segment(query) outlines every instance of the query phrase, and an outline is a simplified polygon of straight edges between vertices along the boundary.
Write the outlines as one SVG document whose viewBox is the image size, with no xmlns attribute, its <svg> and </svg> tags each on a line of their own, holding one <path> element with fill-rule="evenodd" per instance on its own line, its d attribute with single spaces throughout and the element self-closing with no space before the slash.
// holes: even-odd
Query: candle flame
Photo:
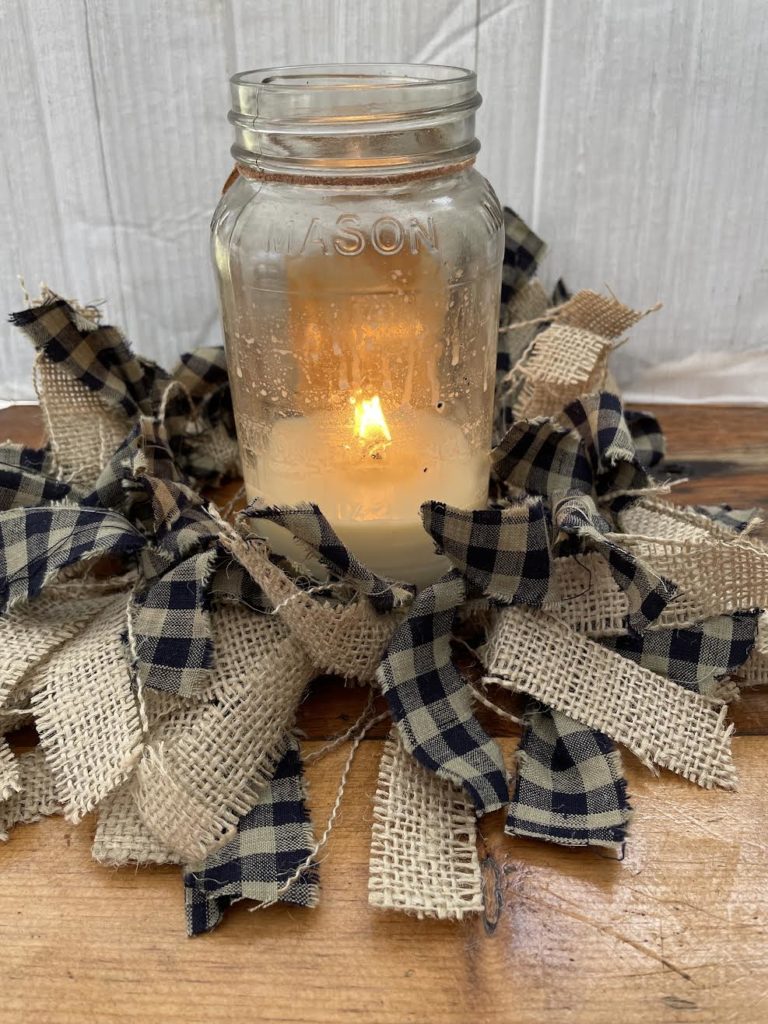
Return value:
<svg viewBox="0 0 768 1024">
<path fill-rule="evenodd" d="M 382 410 L 379 396 L 377 395 L 369 400 L 363 400 L 355 404 L 355 435 L 364 440 L 384 441 L 391 442 L 391 434 Z"/>
</svg>

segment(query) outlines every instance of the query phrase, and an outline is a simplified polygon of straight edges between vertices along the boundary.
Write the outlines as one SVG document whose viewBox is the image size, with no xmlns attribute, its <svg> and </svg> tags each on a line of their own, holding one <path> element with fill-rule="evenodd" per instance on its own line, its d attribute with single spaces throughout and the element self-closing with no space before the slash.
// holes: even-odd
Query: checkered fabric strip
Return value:
<svg viewBox="0 0 768 1024">
<path fill-rule="evenodd" d="M 550 498 L 574 491 L 591 494 L 594 482 L 594 473 L 580 438 L 570 429 L 563 427 L 546 417 L 539 417 L 529 421 L 523 420 L 513 424 L 498 446 L 490 453 L 493 473 L 504 485 L 523 489 L 529 493 Z"/>
<path fill-rule="evenodd" d="M 646 469 L 652 468 L 660 463 L 664 457 L 666 450 L 666 443 L 664 435 L 658 420 L 651 413 L 637 410 L 630 410 L 624 409 L 624 417 L 632 439 L 635 457 L 642 467 Z"/>
<path fill-rule="evenodd" d="M 146 540 L 125 518 L 114 512 L 71 506 L 51 506 L 10 509 L 0 513 L 0 614 L 4 612 L 17 601 L 34 598 L 49 580 L 62 568 L 93 556 L 110 553 L 120 557 L 133 555 L 145 546 Z"/>
<path fill-rule="evenodd" d="M 762 521 L 763 510 L 757 507 L 742 509 L 735 509 L 727 504 L 707 506 L 700 505 L 694 506 L 692 510 L 705 516 L 735 533 L 740 533 L 746 530 L 749 526 L 757 521 Z"/>
<path fill-rule="evenodd" d="M 625 840 L 631 812 L 619 754 L 610 739 L 600 732 L 583 726 L 563 713 L 532 702 L 526 715 L 526 723 L 518 752 L 518 767 L 513 799 L 509 807 L 505 830 L 507 834 L 534 838 L 568 846 L 620 846 Z"/>
<path fill-rule="evenodd" d="M 500 481 L 552 499 L 570 492 L 600 495 L 612 490 L 645 488 L 651 482 L 637 455 L 633 435 L 624 415 L 621 399 L 608 392 L 599 392 L 580 398 L 566 407 L 562 415 L 571 425 L 570 430 L 545 417 L 515 423 L 491 454 L 493 470 Z M 644 444 L 644 458 L 650 463 L 652 446 L 659 444 L 648 434 L 644 434 L 639 420 L 635 427 L 638 436 L 649 438 Z"/>
<path fill-rule="evenodd" d="M 588 549 L 594 551 L 605 558 L 615 581 L 627 596 L 628 612 L 625 625 L 630 632 L 641 632 L 657 619 L 678 592 L 676 585 L 655 572 L 641 559 L 606 536 L 610 529 L 610 525 L 599 512 L 592 498 L 585 495 L 571 495 L 559 502 L 554 511 L 553 517 L 556 528 L 559 532 L 555 546 L 556 550 L 561 537 L 577 539 Z"/>
<path fill-rule="evenodd" d="M 260 505 L 256 500 L 244 510 L 243 515 L 255 519 L 265 519 L 285 528 L 299 540 L 310 547 L 333 573 L 367 596 L 376 610 L 382 614 L 410 601 L 415 589 L 410 585 L 387 580 L 371 572 L 347 549 L 316 504 L 302 503 L 292 507 Z"/>
<path fill-rule="evenodd" d="M 585 451 L 592 467 L 595 491 L 599 495 L 611 490 L 645 488 L 651 482 L 646 471 L 638 460 L 633 436 L 624 414 L 623 404 L 619 396 L 605 391 L 580 397 L 565 407 L 562 417 L 571 423 L 582 439 Z"/>
<path fill-rule="evenodd" d="M 395 631 L 377 676 L 394 721 L 407 750 L 429 770 L 465 789 L 479 813 L 486 813 L 502 806 L 509 798 L 505 769 L 500 749 L 479 724 L 473 712 L 471 688 L 452 661 L 451 638 L 457 611 L 466 599 L 466 585 L 460 574 L 453 570 L 419 593 L 406 619 Z"/>
<path fill-rule="evenodd" d="M 546 245 L 511 208 L 504 207 L 504 220 L 505 243 L 502 274 L 501 303 L 507 303 L 512 295 L 524 282 L 533 277 L 546 251 Z"/>
<path fill-rule="evenodd" d="M 92 490 L 81 500 L 84 505 L 111 509 L 122 512 L 132 523 L 151 528 L 152 520 L 151 507 L 146 495 L 146 489 L 135 477 L 133 468 L 141 436 L 141 422 L 138 422 L 132 429 L 107 462 L 98 477 Z"/>
<path fill-rule="evenodd" d="M 202 865 L 187 868 L 184 875 L 185 895 L 188 935 L 196 935 L 210 930 L 220 923 L 227 908 L 234 902 L 244 899 L 265 903 L 277 898 L 277 890 L 309 855 L 314 845 L 310 821 L 306 806 L 306 795 L 298 743 L 292 737 L 289 747 L 255 807 L 240 819 L 236 836 L 224 846 L 210 855 Z M 278 899 L 282 902 L 313 908 L 318 902 L 317 869 L 312 865 L 305 870 L 297 881 Z"/>
<path fill-rule="evenodd" d="M 475 591 L 507 603 L 521 603 L 534 607 L 541 607 L 548 593 L 551 570 L 549 525 L 543 503 L 535 499 L 528 499 L 505 507 L 467 511 L 448 506 L 441 502 L 427 502 L 420 508 L 424 527 L 434 540 L 439 551 L 443 552 Z"/>
<path fill-rule="evenodd" d="M 36 507 L 63 501 L 75 493 L 70 484 L 56 478 L 56 472 L 51 462 L 49 453 L 44 449 L 33 449 L 7 442 L 0 445 L 0 510 L 22 507 Z"/>
<path fill-rule="evenodd" d="M 756 642 L 759 612 L 752 611 L 714 616 L 692 626 L 649 630 L 640 636 L 632 635 L 601 639 L 601 644 L 644 667 L 687 688 L 708 695 L 716 683 L 739 669 L 748 659 Z"/>
<path fill-rule="evenodd" d="M 223 346 L 203 346 L 182 354 L 178 363 L 170 374 L 172 378 L 182 384 L 190 395 L 196 399 L 203 398 L 229 382 L 225 352 Z"/>
<path fill-rule="evenodd" d="M 213 548 L 194 555 L 174 565 L 159 577 L 153 578 L 148 586 L 134 598 L 133 624 L 138 676 L 143 684 L 154 689 L 183 696 L 192 696 L 207 682 L 214 660 L 209 589 L 219 556 L 218 550 Z"/>
<path fill-rule="evenodd" d="M 27 335 L 37 349 L 53 362 L 60 364 L 89 390 L 99 392 L 108 404 L 119 405 L 129 416 L 151 412 L 151 395 L 156 376 L 164 372 L 148 361 L 137 359 L 132 353 L 121 333 L 110 325 L 84 328 L 78 325 L 83 322 L 71 305 L 58 297 L 41 305 L 11 315 L 11 322 Z"/>
</svg>

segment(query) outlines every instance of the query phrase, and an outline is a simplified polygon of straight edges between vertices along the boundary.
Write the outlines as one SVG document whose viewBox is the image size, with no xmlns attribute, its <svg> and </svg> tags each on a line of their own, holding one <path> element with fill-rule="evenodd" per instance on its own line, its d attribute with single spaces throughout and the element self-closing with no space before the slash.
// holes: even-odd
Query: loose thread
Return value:
<svg viewBox="0 0 768 1024">
<path fill-rule="evenodd" d="M 250 908 L 250 912 L 262 910 L 279 902 L 281 896 L 287 892 L 300 878 L 303 873 L 310 865 L 327 843 L 334 825 L 341 803 L 353 760 L 361 742 L 369 730 L 376 724 L 389 716 L 389 712 L 385 711 L 369 720 L 354 738 L 341 775 L 335 801 L 322 836 L 309 853 L 288 878 L 279 885 L 271 899 Z"/>
<path fill-rule="evenodd" d="M 372 711 L 375 699 L 375 692 L 371 690 L 365 707 L 354 723 L 346 730 L 338 734 L 330 740 L 322 747 L 304 756 L 304 763 L 307 764 L 318 761 L 328 753 L 335 749 L 346 740 L 351 738 L 364 724 L 367 718 Z"/>
<path fill-rule="evenodd" d="M 126 629 L 129 657 L 130 672 L 133 678 L 143 741 L 148 736 L 149 726 L 144 695 L 144 685 L 138 670 L 138 654 L 134 629 L 133 615 L 134 607 L 134 598 L 139 582 L 138 579 L 128 596 L 126 608 Z"/>
<path fill-rule="evenodd" d="M 524 725 L 523 720 L 507 711 L 485 696 L 479 686 L 472 685 L 473 696 L 483 705 L 494 712 L 499 716 L 508 720 L 521 727 Z M 486 680 L 484 678 L 480 683 L 485 684 Z"/>
</svg>

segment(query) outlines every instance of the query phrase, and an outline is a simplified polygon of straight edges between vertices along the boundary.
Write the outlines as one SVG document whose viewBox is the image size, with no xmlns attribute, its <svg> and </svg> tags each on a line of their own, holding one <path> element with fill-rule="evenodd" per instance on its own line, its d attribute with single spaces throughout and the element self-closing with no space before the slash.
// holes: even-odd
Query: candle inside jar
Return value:
<svg viewBox="0 0 768 1024">
<path fill-rule="evenodd" d="M 273 424 L 266 450 L 259 456 L 256 467 L 246 467 L 246 487 L 249 499 L 259 496 L 270 503 L 292 505 L 302 501 L 316 502 L 346 545 L 367 566 L 378 573 L 423 585 L 432 581 L 449 567 L 446 558 L 435 554 L 433 542 L 422 526 L 419 511 L 422 502 L 435 498 L 463 508 L 481 507 L 486 501 L 489 467 L 488 456 L 472 451 L 461 428 L 435 411 L 403 405 L 387 414 L 377 394 L 367 398 L 360 398 L 339 410 L 314 411 L 303 417 L 282 418 Z M 280 527 L 268 531 L 271 543 L 285 554 L 300 560 L 298 548 L 293 548 Z"/>
</svg>

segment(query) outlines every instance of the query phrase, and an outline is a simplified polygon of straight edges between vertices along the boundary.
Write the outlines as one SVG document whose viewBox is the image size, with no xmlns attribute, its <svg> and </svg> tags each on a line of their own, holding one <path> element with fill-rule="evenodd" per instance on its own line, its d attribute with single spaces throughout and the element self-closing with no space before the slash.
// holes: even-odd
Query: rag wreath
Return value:
<svg viewBox="0 0 768 1024">
<path fill-rule="evenodd" d="M 392 725 L 381 756 L 374 807 L 368 900 L 376 907 L 456 919 L 483 908 L 475 832 L 477 817 L 507 805 L 506 832 L 572 846 L 622 846 L 631 814 L 617 741 L 653 768 L 665 767 L 704 787 L 735 785 L 725 704 L 744 686 L 768 685 L 768 547 L 753 536 L 755 510 L 674 506 L 650 474 L 664 455 L 663 434 L 652 415 L 625 410 L 607 365 L 611 350 L 643 314 L 591 291 L 546 293 L 534 276 L 545 245 L 507 209 L 496 397 L 496 445 L 491 454 L 493 497 L 486 508 L 468 511 L 430 500 L 421 509 L 423 524 L 452 569 L 424 590 L 374 575 L 345 548 L 318 506 L 275 507 L 256 501 L 232 518 L 205 496 L 204 489 L 240 472 L 224 349 L 212 346 L 184 354 L 172 373 L 133 353 L 118 329 L 101 323 L 98 311 L 45 292 L 37 303 L 11 318 L 37 349 L 36 382 L 47 435 L 46 447 L 35 451 L 6 441 L 0 453 L 0 830 L 56 812 L 75 822 L 98 810 L 93 857 L 104 864 L 182 863 L 189 934 L 210 930 L 235 900 L 316 905 L 319 880 L 295 713 L 311 680 L 328 672 L 371 690 L 367 710 L 349 734 L 352 754 L 374 717 L 373 696 L 382 693 Z M 528 696 L 512 791 L 501 749 L 476 718 L 477 701 L 492 707 L 490 685 Z M 262 519 L 283 526 L 316 555 L 328 576 L 317 580 L 271 551 L 258 530 Z M 34 721 L 40 746 L 17 758 L 6 735 Z M 469 638 L 483 673 L 469 676 L 457 661 L 455 637 Z"/>
</svg>

